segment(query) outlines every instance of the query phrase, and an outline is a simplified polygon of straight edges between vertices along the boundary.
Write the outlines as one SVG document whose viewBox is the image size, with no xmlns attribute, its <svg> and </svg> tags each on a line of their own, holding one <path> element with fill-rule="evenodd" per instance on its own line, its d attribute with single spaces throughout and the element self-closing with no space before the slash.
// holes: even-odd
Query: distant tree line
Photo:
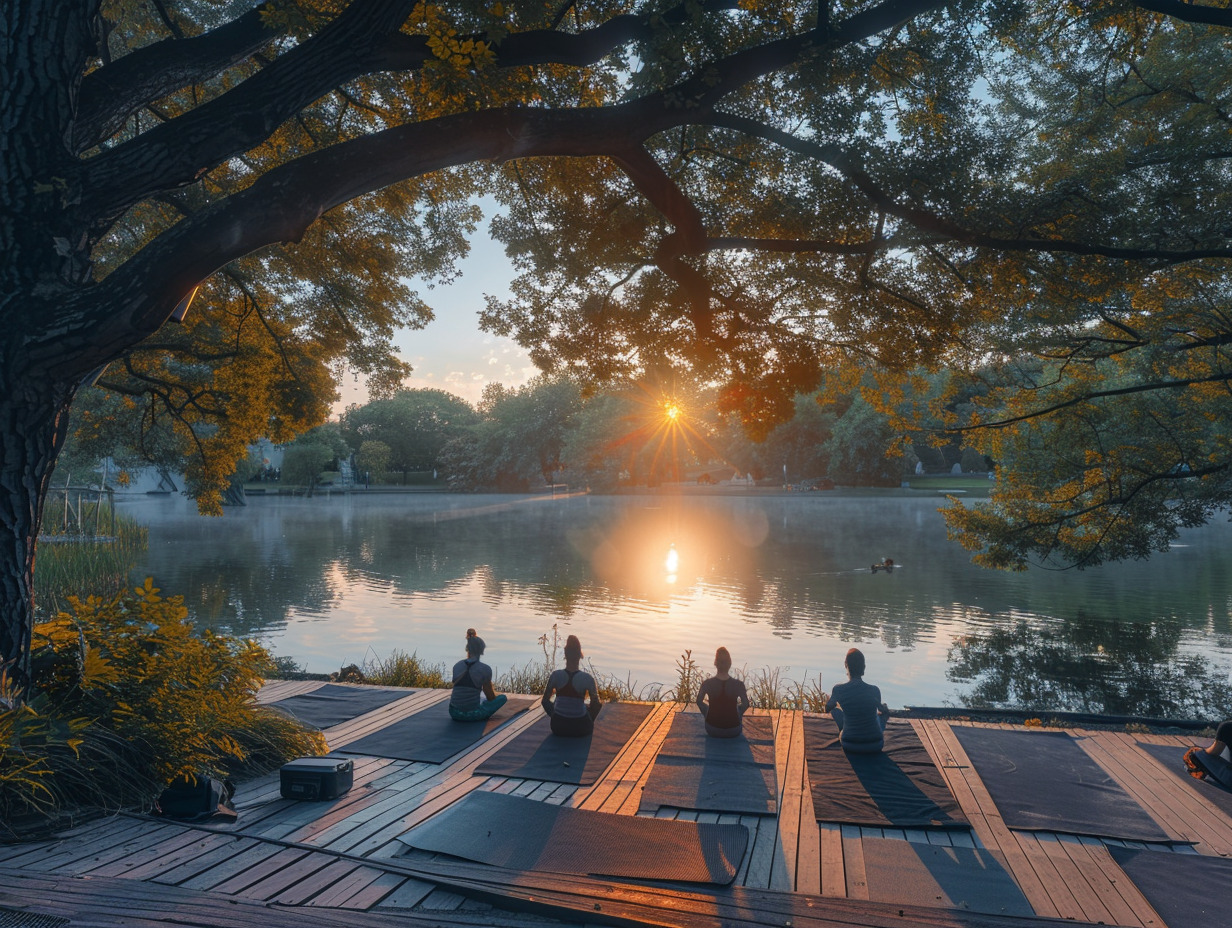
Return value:
<svg viewBox="0 0 1232 928">
<path fill-rule="evenodd" d="M 794 414 L 759 442 L 751 440 L 734 416 L 723 412 L 715 395 L 704 389 L 668 391 L 637 386 L 590 392 L 571 379 L 540 377 L 519 388 L 488 385 L 477 406 L 439 389 L 402 389 L 391 396 L 348 408 L 339 420 L 306 432 L 285 448 L 282 482 L 311 487 L 322 470 L 335 470 L 348 458 L 362 483 L 408 483 L 414 474 L 432 471 L 454 491 L 520 491 L 561 483 L 603 490 L 697 479 L 753 478 L 803 484 L 826 482 L 855 486 L 897 486 L 906 473 L 950 473 L 957 464 L 964 472 L 986 472 L 992 464 L 936 421 L 922 419 L 916 432 L 905 435 L 895 430 L 893 410 L 858 384 L 835 383 L 794 399 Z M 925 391 L 950 389 L 942 378 L 921 379 Z M 970 402 L 971 396 L 957 396 L 951 406 Z"/>
</svg>

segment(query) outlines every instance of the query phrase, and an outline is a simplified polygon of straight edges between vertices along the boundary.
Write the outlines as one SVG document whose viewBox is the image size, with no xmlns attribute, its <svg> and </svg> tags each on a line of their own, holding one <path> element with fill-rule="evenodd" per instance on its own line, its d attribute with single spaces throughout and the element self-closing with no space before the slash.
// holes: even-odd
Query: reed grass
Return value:
<svg viewBox="0 0 1232 928">
<path fill-rule="evenodd" d="M 34 578 L 36 618 L 46 618 L 67 610 L 69 597 L 85 598 L 89 596 L 112 599 L 128 587 L 131 573 L 148 547 L 148 529 L 131 518 L 104 510 L 99 515 L 97 530 L 106 534 L 106 540 L 94 540 L 96 536 L 86 536 L 54 531 L 44 535 L 38 548 Z"/>
<path fill-rule="evenodd" d="M 409 654 L 401 650 L 395 650 L 387 658 L 381 659 L 373 657 L 365 661 L 361 668 L 364 678 L 368 683 L 377 685 L 407 687 L 448 688 L 451 684 L 447 676 L 447 669 L 445 663 L 430 663 L 418 657 L 417 653 L 413 652 Z"/>
</svg>

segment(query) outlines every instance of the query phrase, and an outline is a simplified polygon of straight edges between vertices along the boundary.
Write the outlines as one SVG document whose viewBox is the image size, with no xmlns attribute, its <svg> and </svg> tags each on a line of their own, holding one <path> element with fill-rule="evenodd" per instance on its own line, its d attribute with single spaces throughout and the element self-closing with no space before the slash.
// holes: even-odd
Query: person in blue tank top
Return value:
<svg viewBox="0 0 1232 928">
<path fill-rule="evenodd" d="M 845 750 L 852 753 L 878 753 L 884 745 L 884 731 L 889 715 L 889 708 L 883 703 L 879 688 L 864 682 L 863 677 L 866 667 L 865 657 L 859 649 L 850 648 L 844 661 L 849 677 L 848 683 L 836 685 L 825 706 L 825 711 L 830 713 L 840 732 L 840 743 Z"/>
<path fill-rule="evenodd" d="M 596 683 L 590 674 L 580 669 L 580 661 L 583 656 L 579 640 L 575 635 L 568 635 L 564 649 L 566 668 L 554 670 L 550 676 L 541 701 L 542 707 L 551 719 L 550 726 L 553 734 L 564 737 L 584 737 L 593 733 L 594 721 L 601 708 Z M 589 695 L 589 705 L 585 700 Z"/>
<path fill-rule="evenodd" d="M 448 709 L 451 718 L 458 722 L 485 721 L 507 702 L 506 694 L 496 695 L 493 685 L 493 673 L 491 667 L 479 660 L 485 650 L 485 642 L 471 629 L 467 629 L 466 646 L 467 657 L 454 665 L 452 675 L 453 688 L 450 697 Z"/>
<path fill-rule="evenodd" d="M 741 680 L 728 676 L 732 662 L 728 650 L 721 646 L 716 652 L 714 663 L 717 673 L 703 682 L 699 687 L 696 703 L 705 720 L 705 728 L 708 735 L 721 738 L 737 738 L 742 733 L 742 718 L 749 705 L 746 688 Z"/>
</svg>

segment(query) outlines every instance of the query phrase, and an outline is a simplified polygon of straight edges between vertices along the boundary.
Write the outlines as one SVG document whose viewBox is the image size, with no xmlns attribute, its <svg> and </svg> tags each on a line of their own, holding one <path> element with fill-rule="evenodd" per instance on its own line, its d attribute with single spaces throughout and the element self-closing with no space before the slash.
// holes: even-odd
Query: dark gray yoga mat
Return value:
<svg viewBox="0 0 1232 928">
<path fill-rule="evenodd" d="M 1017 830 L 1038 830 L 1131 840 L 1169 842 L 1168 834 L 1065 731 L 1031 732 L 956 726 L 952 729 L 998 809 L 1006 825 Z"/>
<path fill-rule="evenodd" d="M 1211 776 L 1201 781 L 1190 776 L 1182 758 L 1188 747 L 1171 744 L 1160 744 L 1138 741 L 1137 745 L 1154 758 L 1175 776 L 1185 781 L 1200 795 L 1218 807 L 1226 814 L 1232 817 L 1232 792 L 1222 787 Z"/>
<path fill-rule="evenodd" d="M 580 810 L 477 789 L 397 840 L 413 847 L 506 868 L 586 875 L 729 884 L 737 872 L 748 843 L 748 832 L 743 825 L 705 824 Z"/>
<path fill-rule="evenodd" d="M 816 819 L 820 821 L 881 827 L 968 829 L 969 824 L 939 771 L 910 723 L 891 721 L 887 725 L 883 750 L 875 754 L 849 754 L 840 746 L 837 725 L 829 719 L 805 717 L 804 721 L 805 755 Z"/>
<path fill-rule="evenodd" d="M 1232 884 L 1232 860 L 1195 854 L 1171 853 L 1159 850 L 1126 848 L 1110 846 L 1108 850 L 1117 864 L 1138 888 L 1169 928 L 1232 928 L 1232 908 L 1228 903 L 1228 891 Z"/>
<path fill-rule="evenodd" d="M 485 721 L 469 722 L 456 722 L 448 714 L 449 699 L 445 699 L 337 749 L 336 753 L 354 754 L 433 763 L 440 763 L 471 746 L 538 702 L 535 697 L 511 697 L 495 714 Z"/>
<path fill-rule="evenodd" d="M 652 709 L 650 705 L 630 703 L 606 703 L 595 721 L 594 735 L 583 738 L 566 738 L 553 735 L 550 729 L 550 720 L 545 713 L 534 723 L 476 768 L 475 774 L 508 776 L 588 786 L 597 781 Z"/>
<path fill-rule="evenodd" d="M 716 738 L 707 736 L 701 713 L 679 712 L 674 715 L 669 732 L 656 757 L 640 800 L 640 811 L 654 811 L 663 806 L 694 810 L 773 815 L 777 810 L 777 786 L 773 724 L 769 716 L 744 716 L 740 738 Z"/>
<path fill-rule="evenodd" d="M 302 723 L 320 729 L 325 729 L 350 720 L 415 693 L 416 689 L 363 686 L 349 686 L 330 683 L 310 692 L 289 697 L 269 704 L 292 715 Z"/>
<path fill-rule="evenodd" d="M 954 847 L 867 836 L 861 839 L 869 897 L 872 901 L 963 909 L 983 913 L 1033 917 L 1035 913 L 1024 895 L 995 854 L 982 848 Z"/>
</svg>

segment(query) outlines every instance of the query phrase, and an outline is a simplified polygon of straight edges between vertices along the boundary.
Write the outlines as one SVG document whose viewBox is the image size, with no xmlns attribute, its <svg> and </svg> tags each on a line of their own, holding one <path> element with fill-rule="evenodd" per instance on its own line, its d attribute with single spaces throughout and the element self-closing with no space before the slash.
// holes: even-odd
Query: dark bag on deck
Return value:
<svg viewBox="0 0 1232 928">
<path fill-rule="evenodd" d="M 154 814 L 181 821 L 230 823 L 237 820 L 238 814 L 231 802 L 236 789 L 229 780 L 220 780 L 208 777 L 181 777 L 170 784 L 158 798 Z"/>
</svg>

